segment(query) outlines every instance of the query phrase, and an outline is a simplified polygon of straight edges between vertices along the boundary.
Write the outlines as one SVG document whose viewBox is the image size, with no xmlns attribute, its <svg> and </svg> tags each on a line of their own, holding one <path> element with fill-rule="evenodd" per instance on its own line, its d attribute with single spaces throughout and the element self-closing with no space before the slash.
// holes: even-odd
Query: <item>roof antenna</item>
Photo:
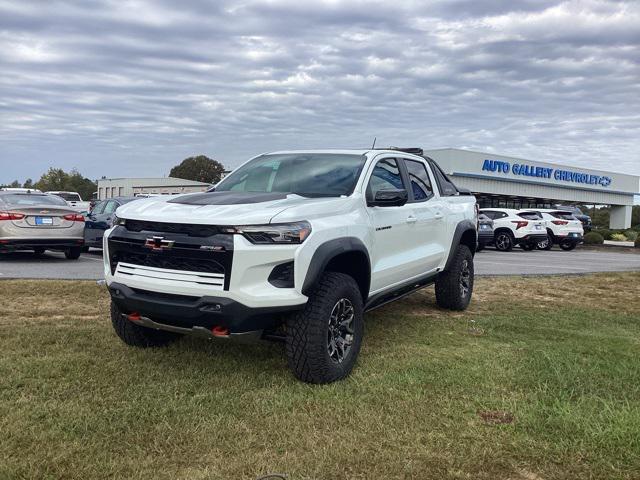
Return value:
<svg viewBox="0 0 640 480">
<path fill-rule="evenodd" d="M 375 149 L 375 145 L 376 143 L 377 137 L 374 137 L 373 144 L 371 148 L 371 149 Z"/>
</svg>

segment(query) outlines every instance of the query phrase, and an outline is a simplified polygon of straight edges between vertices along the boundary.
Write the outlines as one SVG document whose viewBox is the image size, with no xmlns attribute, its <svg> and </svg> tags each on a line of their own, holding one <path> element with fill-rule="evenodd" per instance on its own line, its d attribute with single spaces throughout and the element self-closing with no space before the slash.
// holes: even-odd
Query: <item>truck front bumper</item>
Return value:
<svg viewBox="0 0 640 480">
<path fill-rule="evenodd" d="M 237 334 L 274 329 L 281 323 L 283 314 L 301 309 L 305 305 L 269 307 L 250 307 L 227 297 L 210 296 L 196 297 L 161 293 L 131 288 L 121 283 L 113 282 L 109 284 L 109 290 L 112 300 L 124 314 L 136 313 L 161 326 L 139 324 L 153 328 L 162 328 L 162 325 L 190 330 L 195 333 L 205 330 L 211 331 L 216 327 L 228 330 L 232 334 Z"/>
</svg>

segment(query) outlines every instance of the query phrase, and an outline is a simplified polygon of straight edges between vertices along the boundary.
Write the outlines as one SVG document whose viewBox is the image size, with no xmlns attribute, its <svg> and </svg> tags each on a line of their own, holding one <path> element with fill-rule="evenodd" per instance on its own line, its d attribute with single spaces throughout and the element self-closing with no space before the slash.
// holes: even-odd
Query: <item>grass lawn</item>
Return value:
<svg viewBox="0 0 640 480">
<path fill-rule="evenodd" d="M 108 317 L 108 294 L 92 282 L 0 281 L 0 479 L 91 479 L 95 478 L 186 479 L 252 479 L 270 472 L 286 473 L 289 479 L 508 479 L 515 480 L 640 478 L 640 273 L 563 277 L 477 279 L 475 297 L 468 312 L 452 313 L 436 309 L 431 288 L 369 314 L 359 363 L 349 380 L 326 386 L 311 386 L 295 381 L 286 368 L 282 345 L 265 343 L 254 346 L 186 338 L 166 349 L 142 350 L 127 347 L 113 334 Z"/>
</svg>

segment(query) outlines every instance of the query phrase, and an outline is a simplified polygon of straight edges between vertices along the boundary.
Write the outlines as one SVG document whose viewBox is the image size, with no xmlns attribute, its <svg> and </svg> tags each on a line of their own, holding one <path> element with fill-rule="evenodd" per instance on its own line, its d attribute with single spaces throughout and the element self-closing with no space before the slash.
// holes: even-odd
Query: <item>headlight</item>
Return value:
<svg viewBox="0 0 640 480">
<path fill-rule="evenodd" d="M 300 244 L 308 237 L 311 232 L 311 225 L 305 221 L 285 224 L 252 225 L 228 227 L 224 230 L 228 233 L 234 233 L 241 234 L 254 244 Z"/>
<path fill-rule="evenodd" d="M 118 217 L 114 214 L 112 218 L 112 226 L 126 225 L 125 224 L 126 220 L 124 218 L 120 218 Z"/>
</svg>

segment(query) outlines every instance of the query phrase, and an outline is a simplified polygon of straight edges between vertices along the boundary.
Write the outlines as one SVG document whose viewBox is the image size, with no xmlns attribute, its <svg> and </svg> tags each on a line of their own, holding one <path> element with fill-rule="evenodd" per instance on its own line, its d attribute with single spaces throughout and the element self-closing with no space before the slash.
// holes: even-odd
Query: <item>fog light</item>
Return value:
<svg viewBox="0 0 640 480">
<path fill-rule="evenodd" d="M 285 263 L 281 264 L 274 267 L 268 279 L 269 283 L 278 288 L 294 288 L 294 261 Z"/>
</svg>

